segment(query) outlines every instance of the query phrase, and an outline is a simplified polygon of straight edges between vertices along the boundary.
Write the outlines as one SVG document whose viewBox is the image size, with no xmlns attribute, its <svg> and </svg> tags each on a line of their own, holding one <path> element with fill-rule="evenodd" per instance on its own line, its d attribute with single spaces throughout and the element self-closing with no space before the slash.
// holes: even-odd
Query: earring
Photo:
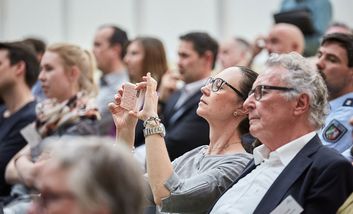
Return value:
<svg viewBox="0 0 353 214">
<path fill-rule="evenodd" d="M 234 117 L 237 117 L 238 116 L 238 112 L 236 110 L 233 114 Z"/>
</svg>

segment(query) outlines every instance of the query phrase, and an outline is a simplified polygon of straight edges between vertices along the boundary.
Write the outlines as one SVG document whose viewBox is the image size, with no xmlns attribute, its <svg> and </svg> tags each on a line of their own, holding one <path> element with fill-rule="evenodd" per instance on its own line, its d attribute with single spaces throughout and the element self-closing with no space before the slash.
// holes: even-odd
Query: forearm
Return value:
<svg viewBox="0 0 353 214">
<path fill-rule="evenodd" d="M 155 203 L 159 205 L 162 199 L 170 195 L 170 191 L 165 187 L 165 183 L 172 174 L 173 170 L 173 167 L 169 158 L 167 150 L 165 145 L 164 138 L 157 134 L 151 135 L 145 138 L 146 147 L 147 169 L 149 181 L 153 194 Z"/>
<path fill-rule="evenodd" d="M 133 126 L 129 128 L 126 128 L 119 130 L 117 127 L 116 132 L 116 142 L 119 143 L 125 143 L 132 151 L 134 147 L 135 134 L 135 130 L 136 126 Z"/>
<path fill-rule="evenodd" d="M 21 181 L 21 180 L 18 174 L 14 164 L 14 160 L 13 159 L 7 164 L 5 172 L 5 179 L 7 183 L 11 184 L 20 183 Z"/>
<path fill-rule="evenodd" d="M 14 165 L 16 170 L 17 176 L 19 183 L 24 183 L 26 186 L 31 187 L 32 187 L 34 180 L 34 176 L 33 171 L 34 163 L 29 159 L 31 159 L 29 155 L 23 154 L 18 157 L 18 158 L 14 160 Z"/>
</svg>

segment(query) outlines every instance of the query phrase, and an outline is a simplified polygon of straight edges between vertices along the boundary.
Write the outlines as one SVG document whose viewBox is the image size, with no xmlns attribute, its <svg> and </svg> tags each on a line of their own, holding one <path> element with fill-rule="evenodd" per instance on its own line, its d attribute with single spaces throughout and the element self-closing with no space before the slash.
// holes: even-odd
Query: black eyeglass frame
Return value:
<svg viewBox="0 0 353 214">
<path fill-rule="evenodd" d="M 250 91 L 248 96 L 251 96 L 253 93 L 254 95 L 255 100 L 260 101 L 263 96 L 263 90 L 274 90 L 286 92 L 296 90 L 295 88 L 287 87 L 278 86 L 264 85 L 258 85 Z M 257 91 L 259 92 L 256 92 Z"/>
<path fill-rule="evenodd" d="M 229 87 L 239 96 L 244 100 L 246 100 L 247 97 L 243 95 L 240 91 L 227 82 L 221 78 L 217 78 L 209 77 L 206 82 L 205 85 L 206 86 L 210 84 L 212 84 L 211 87 L 212 92 L 216 92 L 220 90 L 223 85 L 225 84 Z M 214 84 L 217 80 L 220 80 L 221 82 L 222 83 L 218 85 L 220 86 L 215 87 L 213 86 Z"/>
</svg>

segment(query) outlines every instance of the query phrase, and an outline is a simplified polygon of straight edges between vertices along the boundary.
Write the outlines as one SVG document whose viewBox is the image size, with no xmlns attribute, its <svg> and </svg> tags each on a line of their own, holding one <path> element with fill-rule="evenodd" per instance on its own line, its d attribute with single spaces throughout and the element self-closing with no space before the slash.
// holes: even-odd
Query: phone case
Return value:
<svg viewBox="0 0 353 214">
<path fill-rule="evenodd" d="M 135 111 L 139 111 L 142 107 L 143 105 L 144 91 L 137 90 L 135 89 L 135 85 L 131 83 L 128 83 L 124 84 L 123 94 L 121 99 L 121 103 L 120 106 L 125 109 L 129 111 L 131 110 Z"/>
</svg>

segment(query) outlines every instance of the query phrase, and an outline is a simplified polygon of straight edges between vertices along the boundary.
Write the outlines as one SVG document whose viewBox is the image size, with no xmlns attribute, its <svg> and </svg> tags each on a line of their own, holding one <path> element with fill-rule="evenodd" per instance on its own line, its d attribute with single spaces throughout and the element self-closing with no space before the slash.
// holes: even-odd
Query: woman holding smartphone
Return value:
<svg viewBox="0 0 353 214">
<path fill-rule="evenodd" d="M 145 102 L 142 110 L 137 112 L 127 111 L 120 107 L 121 98 L 123 91 L 119 90 L 114 103 L 110 103 L 110 109 L 113 115 L 118 134 L 117 139 L 126 143 L 133 149 L 134 128 L 137 118 L 144 121 L 144 130 L 146 147 L 148 180 L 153 194 L 153 200 L 161 212 L 174 213 L 206 213 L 215 201 L 241 173 L 252 156 L 246 153 L 242 146 L 241 135 L 248 133 L 249 127 L 247 113 L 243 108 L 243 103 L 252 87 L 257 75 L 254 71 L 243 67 L 231 67 L 221 72 L 214 77 L 210 77 L 209 80 L 201 90 L 203 94 L 200 100 L 197 114 L 206 119 L 210 127 L 210 141 L 209 145 L 196 148 L 186 153 L 172 162 L 170 161 L 164 140 L 164 129 L 158 117 L 157 110 L 158 95 L 156 91 L 157 83 L 148 73 L 143 82 L 138 84 L 136 89 L 146 89 Z"/>
</svg>

